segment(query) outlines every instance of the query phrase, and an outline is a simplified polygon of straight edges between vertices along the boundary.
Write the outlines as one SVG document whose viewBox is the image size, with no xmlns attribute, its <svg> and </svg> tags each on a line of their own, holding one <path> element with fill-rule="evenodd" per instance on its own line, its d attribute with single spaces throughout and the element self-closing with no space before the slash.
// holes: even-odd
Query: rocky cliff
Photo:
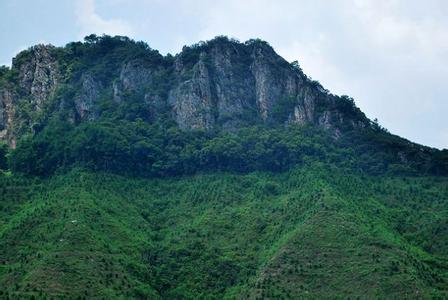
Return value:
<svg viewBox="0 0 448 300">
<path fill-rule="evenodd" d="M 141 42 L 137 43 L 123 37 L 92 37 L 84 43 L 72 43 L 63 48 L 39 45 L 20 53 L 13 61 L 12 69 L 3 72 L 0 90 L 0 139 L 8 140 L 13 148 L 16 137 L 40 127 L 53 112 L 66 109 L 74 122 L 92 121 L 101 117 L 104 102 L 108 102 L 110 106 L 124 106 L 138 103 L 144 110 L 148 121 L 154 121 L 162 116 L 171 118 L 183 129 L 212 129 L 221 128 L 227 130 L 254 123 L 277 124 L 292 123 L 317 125 L 332 131 L 337 137 L 343 130 L 369 126 L 370 122 L 348 97 L 339 97 L 331 94 L 318 83 L 309 79 L 296 63 L 290 64 L 282 58 L 264 41 L 252 40 L 242 43 L 223 37 L 183 48 L 182 52 L 173 57 L 169 55 L 164 57 Z"/>
</svg>

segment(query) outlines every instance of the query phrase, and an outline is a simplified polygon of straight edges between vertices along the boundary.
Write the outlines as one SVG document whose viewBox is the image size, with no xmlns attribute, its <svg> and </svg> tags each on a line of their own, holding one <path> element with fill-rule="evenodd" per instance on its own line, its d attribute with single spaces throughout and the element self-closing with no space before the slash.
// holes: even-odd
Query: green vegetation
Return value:
<svg viewBox="0 0 448 300">
<path fill-rule="evenodd" d="M 98 170 L 142 176 L 166 176 L 181 175 L 220 170 L 238 172 L 265 171 L 275 172 L 284 171 L 308 161 L 326 162 L 347 170 L 360 170 L 364 173 L 377 175 L 386 173 L 423 175 L 427 174 L 448 175 L 447 150 L 432 153 L 430 149 L 412 147 L 408 141 L 391 135 L 385 131 L 368 129 L 363 132 L 346 132 L 344 136 L 336 140 L 327 131 L 309 126 L 267 127 L 263 125 L 243 128 L 231 133 L 224 131 L 183 131 L 169 122 L 152 124 L 137 118 L 132 121 L 122 120 L 121 113 L 115 118 L 106 117 L 94 122 L 83 123 L 77 126 L 66 121 L 61 117 L 54 117 L 45 128 L 34 136 L 25 136 L 18 142 L 17 149 L 10 154 L 10 167 L 14 172 L 32 175 L 47 176 L 52 174 L 57 170 L 68 170 L 75 165 L 94 170 Z"/>
<path fill-rule="evenodd" d="M 75 169 L 68 173 L 47 179 L 34 179 L 17 176 L 0 176 L 0 189 L 3 196 L 0 211 L 0 284 L 3 297 L 22 298 L 26 297 L 115 298 L 239 298 L 356 297 L 399 297 L 420 298 L 448 296 L 447 226 L 448 214 L 448 179 L 440 177 L 361 176 L 345 172 L 326 164 L 306 164 L 287 172 L 274 174 L 256 173 L 241 175 L 221 173 L 172 179 L 141 179 Z"/>
<path fill-rule="evenodd" d="M 5 143 L 0 142 L 0 170 L 6 170 L 8 167 L 7 156 L 9 152 L 9 148 L 7 144 Z"/>
<path fill-rule="evenodd" d="M 370 123 L 349 96 L 333 96 L 317 82 L 305 76 L 297 62 L 272 61 L 271 76 L 281 75 L 283 63 L 304 80 L 306 89 L 316 92 L 314 121 L 307 125 L 289 124 L 298 98 L 283 97 L 274 104 L 265 123 L 254 108 L 233 114 L 233 110 L 217 119 L 212 129 L 185 131 L 177 126 L 165 101 L 174 81 L 190 78 L 202 50 L 227 45 L 230 39 L 222 37 L 187 47 L 176 58 L 183 68 L 179 77 L 171 76 L 176 67 L 172 55 L 163 56 L 145 44 L 127 38 L 90 35 L 82 42 L 69 43 L 65 48 L 48 47 L 49 54 L 55 57 L 63 77 L 54 94 L 38 108 L 25 92 L 16 89 L 17 68 L 28 61 L 33 49 L 23 52 L 14 60 L 14 68 L 0 68 L 0 88 L 16 93 L 12 136 L 17 137 L 17 148 L 11 149 L 0 143 L 0 299 L 205 299 L 402 298 L 448 298 L 448 150 L 441 151 L 418 145 L 389 133 L 375 121 Z M 251 40 L 243 44 L 233 40 L 228 50 L 244 57 L 233 63 L 235 81 L 245 83 L 244 78 L 254 47 L 262 47 L 263 56 L 274 52 L 265 41 Z M 330 118 L 342 118 L 345 122 L 326 130 Z M 131 85 L 115 95 L 115 85 Z M 226 118 L 237 121 L 235 126 L 225 127 Z M 120 72 L 129 72 L 122 81 Z M 210 59 L 204 58 L 203 64 L 211 64 Z M 128 71 L 126 63 L 134 64 Z M 78 111 L 76 105 L 87 108 Z"/>
</svg>

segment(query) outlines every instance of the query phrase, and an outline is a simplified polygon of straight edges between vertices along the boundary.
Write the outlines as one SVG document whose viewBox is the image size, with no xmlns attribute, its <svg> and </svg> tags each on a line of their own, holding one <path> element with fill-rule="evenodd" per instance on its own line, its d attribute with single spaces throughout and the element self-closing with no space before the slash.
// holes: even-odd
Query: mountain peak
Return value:
<svg viewBox="0 0 448 300">
<path fill-rule="evenodd" d="M 143 117 L 151 122 L 161 118 L 172 118 L 182 129 L 207 129 L 222 128 L 231 130 L 243 126 L 257 123 L 280 124 L 291 123 L 316 125 L 332 131 L 337 137 L 343 130 L 369 126 L 370 122 L 351 101 L 328 93 L 319 83 L 310 80 L 300 69 L 297 64 L 292 64 L 281 58 L 267 42 L 254 38 L 243 43 L 224 36 L 219 36 L 209 41 L 186 46 L 175 57 L 163 56 L 143 42 L 136 42 L 126 37 L 117 37 L 91 35 L 86 37 L 84 43 L 76 42 L 61 48 L 50 45 L 37 45 L 17 55 L 13 62 L 10 88 L 2 87 L 0 102 L 0 114 L 9 116 L 10 122 L 4 117 L 1 125 L 8 132 L 2 136 L 14 139 L 41 126 L 40 122 L 63 108 L 74 122 L 93 121 L 101 116 L 101 102 L 107 98 L 114 103 L 125 105 L 131 99 L 139 99 L 147 112 Z M 20 115 L 17 108 L 13 114 L 11 108 L 29 106 L 29 111 Z M 69 100 L 66 93 L 67 88 L 71 91 Z"/>
</svg>

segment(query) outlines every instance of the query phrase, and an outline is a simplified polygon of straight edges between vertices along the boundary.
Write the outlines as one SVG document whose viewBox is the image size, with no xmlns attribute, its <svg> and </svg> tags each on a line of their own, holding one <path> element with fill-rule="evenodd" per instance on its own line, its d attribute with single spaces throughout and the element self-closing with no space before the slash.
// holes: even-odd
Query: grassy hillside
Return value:
<svg viewBox="0 0 448 300">
<path fill-rule="evenodd" d="M 76 169 L 67 174 L 40 179 L 1 175 L 0 181 L 0 297 L 21 298 L 135 298 L 166 299 L 231 298 L 344 297 L 410 297 L 448 297 L 448 177 L 408 177 L 370 176 L 346 173 L 327 165 L 313 164 L 282 173 L 253 173 L 242 175 L 223 173 L 164 179 L 142 179 Z"/>
</svg>

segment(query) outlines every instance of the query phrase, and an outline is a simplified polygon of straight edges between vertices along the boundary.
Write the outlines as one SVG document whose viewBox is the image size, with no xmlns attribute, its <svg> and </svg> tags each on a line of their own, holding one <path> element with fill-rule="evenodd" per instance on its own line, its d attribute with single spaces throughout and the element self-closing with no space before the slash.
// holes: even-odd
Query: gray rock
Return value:
<svg viewBox="0 0 448 300">
<path fill-rule="evenodd" d="M 78 115 L 81 120 L 91 121 L 96 119 L 98 115 L 97 112 L 97 108 L 96 104 L 100 96 L 100 92 L 102 88 L 101 84 L 94 79 L 91 74 L 84 74 L 81 80 L 81 87 L 80 91 L 78 95 L 75 99 L 75 108 Z"/>
<path fill-rule="evenodd" d="M 225 127 L 231 127 L 236 125 L 242 123 L 242 119 L 246 112 L 252 110 L 255 106 L 256 99 L 254 87 L 255 81 L 250 72 L 250 64 L 244 62 L 243 54 L 229 44 L 214 47 L 209 54 L 214 76 L 212 86 L 216 102 L 217 121 Z"/>
<path fill-rule="evenodd" d="M 209 129 L 213 127 L 215 120 L 213 113 L 213 98 L 211 92 L 211 85 L 209 71 L 204 61 L 205 59 L 205 54 L 201 54 L 201 57 L 193 68 L 193 72 L 191 79 L 181 81 L 174 89 L 170 91 L 168 101 L 170 105 L 172 105 L 174 117 L 180 128 L 187 129 Z"/>
<path fill-rule="evenodd" d="M 136 61 L 131 61 L 124 64 L 121 70 L 120 75 L 120 80 L 124 90 L 133 91 L 137 91 L 142 89 L 146 86 L 152 85 L 152 79 L 153 71 L 149 68 L 145 67 L 141 61 L 135 60 Z"/>
<path fill-rule="evenodd" d="M 27 94 L 38 111 L 41 108 L 43 103 L 52 96 L 61 77 L 58 61 L 52 54 L 56 47 L 49 45 L 38 45 L 27 50 L 29 58 L 24 61 L 19 62 L 14 58 L 12 68 L 18 71 L 18 79 L 20 88 Z"/>
</svg>

